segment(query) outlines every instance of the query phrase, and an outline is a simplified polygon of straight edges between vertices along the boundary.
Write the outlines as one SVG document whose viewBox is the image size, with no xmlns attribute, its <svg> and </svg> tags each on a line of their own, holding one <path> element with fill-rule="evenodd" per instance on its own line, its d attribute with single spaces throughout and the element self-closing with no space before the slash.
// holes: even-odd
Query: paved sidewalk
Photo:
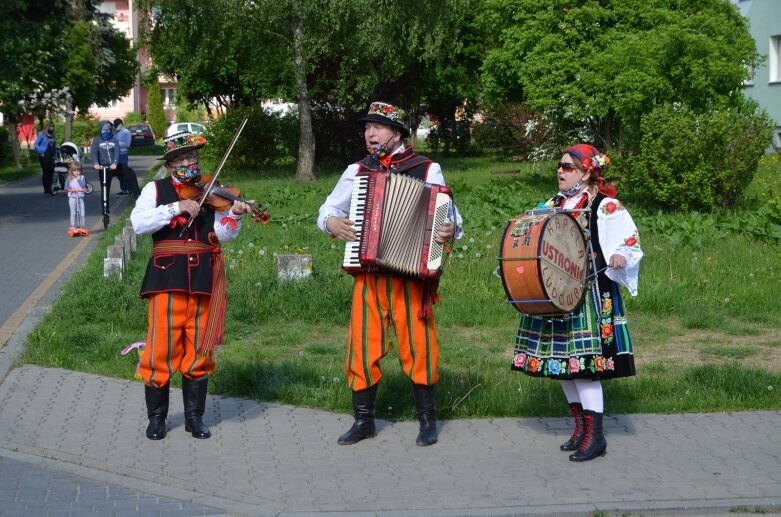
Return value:
<svg viewBox="0 0 781 517">
<path fill-rule="evenodd" d="M 605 420 L 609 446 L 607 457 L 583 464 L 572 464 L 558 447 L 570 433 L 571 422 L 564 418 L 512 418 L 443 421 L 438 444 L 425 448 L 415 447 L 416 422 L 379 422 L 379 436 L 352 446 L 338 446 L 335 438 L 352 423 L 349 415 L 209 395 L 205 419 L 214 434 L 210 440 L 194 440 L 185 432 L 180 390 L 172 390 L 168 437 L 155 443 L 143 437 L 146 424 L 142 384 L 58 369 L 32 366 L 11 367 L 26 335 L 87 251 L 83 251 L 39 300 L 0 353 L 0 515 L 285 515 L 449 516 L 464 515 L 590 515 L 598 510 L 613 515 L 735 515 L 735 511 L 778 513 L 781 508 L 781 411 L 668 415 L 608 415 Z M 33 272 L 29 278 L 43 278 L 69 254 L 71 241 L 60 238 L 68 208 L 30 221 L 0 212 L 0 240 L 17 244 L 15 260 Z M 14 273 L 5 244 L 0 259 L 0 290 L 5 300 L 20 296 L 14 290 L 2 291 Z M 8 237 L 20 225 L 31 225 L 23 237 Z M 56 235 L 46 233 L 49 225 L 56 226 Z M 0 187 L 0 196 L 9 196 L 6 187 Z"/>
</svg>

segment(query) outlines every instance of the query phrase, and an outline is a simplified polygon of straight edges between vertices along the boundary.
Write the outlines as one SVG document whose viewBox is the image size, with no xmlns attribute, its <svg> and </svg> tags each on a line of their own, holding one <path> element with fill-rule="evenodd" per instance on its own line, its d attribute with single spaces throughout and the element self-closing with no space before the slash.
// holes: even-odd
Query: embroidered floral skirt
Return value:
<svg viewBox="0 0 781 517">
<path fill-rule="evenodd" d="M 632 345 L 626 322 L 621 295 L 616 283 L 606 279 L 599 283 L 605 288 L 601 292 L 597 284 L 593 284 L 577 312 L 569 319 L 529 316 L 521 316 L 511 368 L 535 377 L 548 377 L 563 380 L 580 379 L 605 379 L 635 375 L 635 370 Z"/>
</svg>

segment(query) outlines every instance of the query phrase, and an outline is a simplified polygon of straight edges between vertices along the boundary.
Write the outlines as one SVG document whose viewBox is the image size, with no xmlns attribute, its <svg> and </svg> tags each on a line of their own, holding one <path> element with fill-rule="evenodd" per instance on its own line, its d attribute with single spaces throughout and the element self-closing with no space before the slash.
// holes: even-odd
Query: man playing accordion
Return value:
<svg viewBox="0 0 781 517">
<path fill-rule="evenodd" d="M 379 268 L 354 272 L 355 278 L 346 361 L 347 383 L 351 390 L 355 421 L 351 428 L 339 438 L 338 443 L 347 445 L 375 436 L 374 418 L 377 387 L 382 375 L 379 363 L 389 350 L 388 331 L 392 323 L 395 329 L 403 372 L 411 379 L 420 432 L 415 443 L 421 447 L 437 442 L 435 391 L 434 387 L 438 379 L 438 344 L 431 305 L 435 300 L 436 280 L 412 278 Z M 351 242 L 357 239 L 355 222 L 349 218 L 354 183 L 357 176 L 373 171 L 407 175 L 429 184 L 446 185 L 440 166 L 404 145 L 402 139 L 410 135 L 403 123 L 404 111 L 390 104 L 374 101 L 365 117 L 359 120 L 364 126 L 364 138 L 368 154 L 364 159 L 347 167 L 333 190 L 319 210 L 318 227 L 333 238 Z M 434 240 L 441 244 L 461 235 L 461 217 L 451 202 L 446 223 L 435 232 Z"/>
</svg>

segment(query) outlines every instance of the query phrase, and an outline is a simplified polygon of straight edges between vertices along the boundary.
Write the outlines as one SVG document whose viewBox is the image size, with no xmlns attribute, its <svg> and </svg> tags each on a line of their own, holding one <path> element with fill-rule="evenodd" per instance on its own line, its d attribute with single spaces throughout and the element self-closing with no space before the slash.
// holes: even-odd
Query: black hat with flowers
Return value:
<svg viewBox="0 0 781 517">
<path fill-rule="evenodd" d="M 180 132 L 164 138 L 163 143 L 165 150 L 165 154 L 158 159 L 168 161 L 184 153 L 202 148 L 206 143 L 205 138 L 201 135 L 186 131 Z"/>
<path fill-rule="evenodd" d="M 405 114 L 404 110 L 387 103 L 377 101 L 372 103 L 366 116 L 357 121 L 362 123 L 369 122 L 382 124 L 390 127 L 400 132 L 403 138 L 409 137 L 410 133 L 407 127 L 404 126 L 403 121 Z"/>
</svg>

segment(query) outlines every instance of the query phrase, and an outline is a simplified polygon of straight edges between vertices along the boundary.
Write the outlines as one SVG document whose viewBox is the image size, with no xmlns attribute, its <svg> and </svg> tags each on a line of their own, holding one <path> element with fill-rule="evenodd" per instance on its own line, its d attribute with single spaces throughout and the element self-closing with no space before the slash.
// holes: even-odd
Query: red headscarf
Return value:
<svg viewBox="0 0 781 517">
<path fill-rule="evenodd" d="M 617 195 L 617 191 L 614 185 L 604 179 L 602 172 L 604 167 L 611 162 L 609 157 L 591 145 L 587 144 L 579 144 L 568 147 L 565 151 L 565 153 L 577 158 L 582 164 L 585 170 L 597 179 L 599 192 L 606 196 L 615 198 Z"/>
</svg>

